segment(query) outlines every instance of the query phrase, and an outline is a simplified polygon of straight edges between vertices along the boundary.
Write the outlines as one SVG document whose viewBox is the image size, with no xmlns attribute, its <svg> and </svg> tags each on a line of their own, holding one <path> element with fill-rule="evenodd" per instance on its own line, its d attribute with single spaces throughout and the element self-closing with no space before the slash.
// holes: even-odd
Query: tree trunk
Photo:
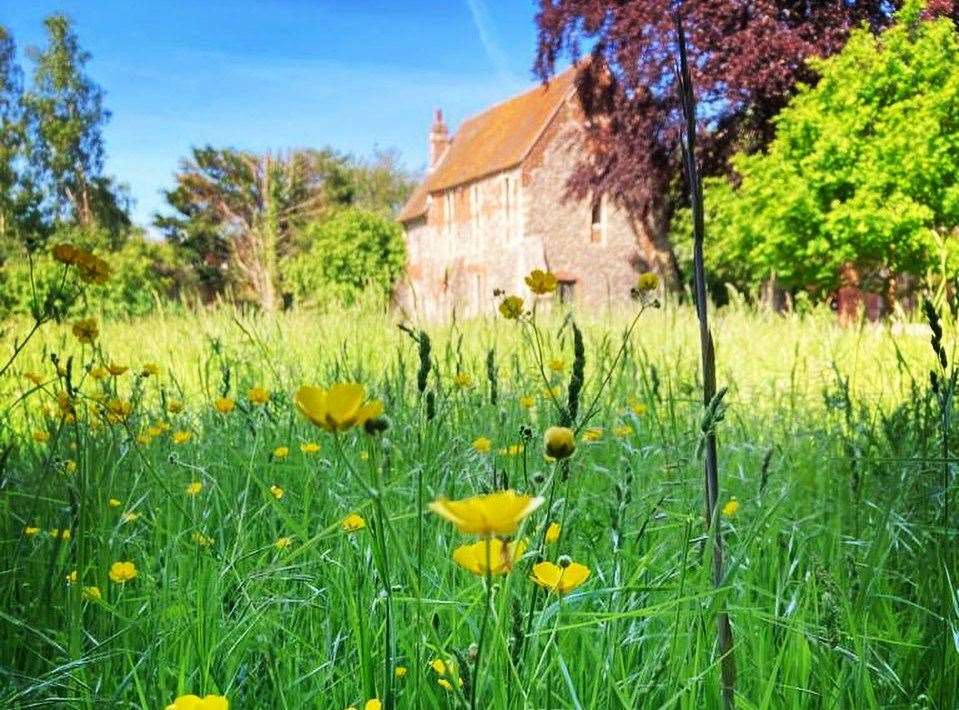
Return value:
<svg viewBox="0 0 959 710">
<path fill-rule="evenodd" d="M 678 291 L 682 289 L 682 278 L 676 257 L 669 239 L 669 227 L 675 206 L 673 200 L 666 196 L 659 196 L 647 209 L 645 213 L 634 220 L 634 228 L 643 259 L 651 270 L 659 275 L 668 291 Z"/>
</svg>

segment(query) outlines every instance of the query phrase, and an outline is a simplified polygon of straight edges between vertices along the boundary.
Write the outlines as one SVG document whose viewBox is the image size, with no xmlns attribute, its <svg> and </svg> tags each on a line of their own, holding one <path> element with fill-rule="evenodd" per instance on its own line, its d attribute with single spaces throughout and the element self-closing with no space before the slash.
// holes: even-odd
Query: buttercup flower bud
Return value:
<svg viewBox="0 0 959 710">
<path fill-rule="evenodd" d="M 575 438 L 574 433 L 570 428 L 554 426 L 547 429 L 544 435 L 544 445 L 546 453 L 553 458 L 558 460 L 568 458 L 575 450 Z"/>
</svg>

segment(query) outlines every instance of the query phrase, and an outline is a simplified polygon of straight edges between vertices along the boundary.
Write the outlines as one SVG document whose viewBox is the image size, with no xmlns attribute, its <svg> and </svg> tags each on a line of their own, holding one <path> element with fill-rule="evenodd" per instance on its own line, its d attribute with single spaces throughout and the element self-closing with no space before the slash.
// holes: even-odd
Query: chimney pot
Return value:
<svg viewBox="0 0 959 710">
<path fill-rule="evenodd" d="M 431 172 L 442 158 L 451 143 L 448 128 L 443 119 L 443 114 L 441 109 L 437 108 L 434 114 L 434 120 L 429 133 L 429 171 Z"/>
</svg>

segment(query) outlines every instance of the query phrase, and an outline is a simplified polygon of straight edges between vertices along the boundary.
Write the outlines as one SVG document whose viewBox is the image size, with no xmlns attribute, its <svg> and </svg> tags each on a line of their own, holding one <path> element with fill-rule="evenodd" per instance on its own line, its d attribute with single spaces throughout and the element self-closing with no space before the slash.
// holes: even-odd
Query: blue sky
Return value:
<svg viewBox="0 0 959 710">
<path fill-rule="evenodd" d="M 0 22 L 14 34 L 28 78 L 31 70 L 22 49 L 44 44 L 42 18 L 57 11 L 73 19 L 83 47 L 93 55 L 87 71 L 106 90 L 106 106 L 114 113 L 105 130 L 108 172 L 127 184 L 135 201 L 133 220 L 143 225 L 164 205 L 160 190 L 170 186 L 178 162 L 193 145 L 209 144 L 255 150 L 329 146 L 358 155 L 369 155 L 375 147 L 398 149 L 410 170 L 425 166 L 427 132 L 433 109 L 441 106 L 454 129 L 462 119 L 535 83 L 531 70 L 535 46 L 535 0 L 262 0 L 6 0 L 0 4 Z"/>
</svg>

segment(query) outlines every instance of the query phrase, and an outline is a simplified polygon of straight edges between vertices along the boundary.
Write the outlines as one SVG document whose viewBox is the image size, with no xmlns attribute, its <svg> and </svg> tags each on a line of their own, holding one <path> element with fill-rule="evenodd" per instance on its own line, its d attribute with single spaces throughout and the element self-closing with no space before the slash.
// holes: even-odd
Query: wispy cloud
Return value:
<svg viewBox="0 0 959 710">
<path fill-rule="evenodd" d="M 481 43 L 487 56 L 495 69 L 501 80 L 508 83 L 515 83 L 516 79 L 510 70 L 507 56 L 495 38 L 488 8 L 484 0 L 466 0 L 467 4 Z"/>
</svg>

